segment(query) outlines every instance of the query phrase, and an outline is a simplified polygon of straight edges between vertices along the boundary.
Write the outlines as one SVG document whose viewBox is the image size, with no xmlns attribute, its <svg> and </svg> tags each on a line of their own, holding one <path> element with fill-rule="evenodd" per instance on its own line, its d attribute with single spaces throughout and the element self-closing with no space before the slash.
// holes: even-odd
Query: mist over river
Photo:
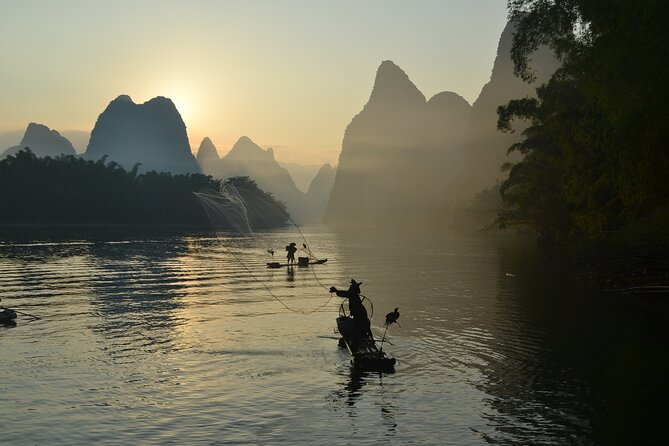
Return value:
<svg viewBox="0 0 669 446">
<path fill-rule="evenodd" d="M 15 327 L 0 326 L 0 396 L 1 444 L 251 444 L 276 445 L 405 444 L 458 445 L 503 444 L 659 444 L 666 428 L 666 382 L 669 359 L 667 302 L 605 293 L 577 279 L 555 252 L 541 250 L 531 238 L 485 233 L 386 232 L 382 231 L 336 232 L 321 225 L 302 229 L 312 250 L 328 263 L 307 268 L 266 269 L 265 262 L 285 259 L 284 244 L 304 242 L 291 229 L 247 237 L 231 234 L 153 232 L 125 229 L 0 230 L 0 304 L 40 317 L 19 316 Z M 380 338 L 385 314 L 399 306 L 401 326 L 391 325 L 385 351 L 399 360 L 394 374 L 360 373 L 351 368 L 348 352 L 338 348 L 335 321 L 341 300 L 322 287 L 347 287 L 351 277 L 363 282 L 362 291 L 373 303 L 372 329 Z M 269 246 L 277 250 L 273 259 L 266 251 Z"/>
</svg>

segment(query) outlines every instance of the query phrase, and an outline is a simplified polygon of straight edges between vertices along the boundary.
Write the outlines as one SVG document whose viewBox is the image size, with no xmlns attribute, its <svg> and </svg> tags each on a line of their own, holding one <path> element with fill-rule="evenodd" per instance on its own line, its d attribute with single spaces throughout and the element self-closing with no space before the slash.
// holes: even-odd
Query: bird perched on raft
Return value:
<svg viewBox="0 0 669 446">
<path fill-rule="evenodd" d="M 399 326 L 399 324 L 397 321 L 400 315 L 398 308 L 395 308 L 393 312 L 388 313 L 386 316 L 385 322 L 385 326 L 389 326 L 393 323 L 398 323 Z"/>
</svg>

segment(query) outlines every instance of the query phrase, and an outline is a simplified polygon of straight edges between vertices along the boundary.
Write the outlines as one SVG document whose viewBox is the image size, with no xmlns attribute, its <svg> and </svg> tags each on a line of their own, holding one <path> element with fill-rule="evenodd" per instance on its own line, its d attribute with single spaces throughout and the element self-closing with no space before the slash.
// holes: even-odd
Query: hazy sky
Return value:
<svg viewBox="0 0 669 446">
<path fill-rule="evenodd" d="M 240 136 L 247 135 L 263 147 L 274 146 L 277 159 L 305 164 L 337 161 L 345 127 L 368 99 L 378 65 L 387 58 L 397 63 L 428 98 L 442 90 L 454 91 L 473 103 L 490 74 L 498 40 L 506 21 L 506 0 L 354 0 L 120 1 L 0 0 L 0 133 L 25 128 L 29 121 L 39 122 L 57 130 L 91 130 L 106 105 L 119 94 L 128 94 L 139 104 L 159 95 L 172 98 L 183 116 L 194 151 L 204 136 L 210 136 L 222 156 Z"/>
</svg>

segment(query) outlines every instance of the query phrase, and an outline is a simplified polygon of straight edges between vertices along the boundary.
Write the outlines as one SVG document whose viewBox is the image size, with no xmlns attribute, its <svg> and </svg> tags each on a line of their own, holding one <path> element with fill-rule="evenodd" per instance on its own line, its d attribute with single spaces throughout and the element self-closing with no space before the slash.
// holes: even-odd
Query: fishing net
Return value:
<svg viewBox="0 0 669 446">
<path fill-rule="evenodd" d="M 270 194 L 259 189 L 255 183 L 247 177 L 237 177 L 226 180 L 218 190 L 206 190 L 194 193 L 216 232 L 231 232 L 239 236 L 252 238 L 255 246 L 263 247 L 265 256 L 271 256 L 272 262 L 267 262 L 268 269 L 272 264 L 274 267 L 287 266 L 278 261 L 285 250 L 276 248 L 271 245 L 276 242 L 275 238 L 269 238 L 264 230 L 281 225 L 294 229 L 295 233 L 291 239 L 299 236 L 302 240 L 302 248 L 298 248 L 300 253 L 312 260 L 319 260 L 309 247 L 306 238 L 299 227 L 287 212 L 285 204 L 277 200 Z M 323 304 L 310 310 L 305 310 L 288 305 L 276 295 L 266 281 L 262 279 L 264 273 L 260 270 L 249 268 L 241 255 L 234 252 L 223 241 L 219 239 L 226 251 L 237 260 L 253 279 L 263 285 L 270 295 L 290 311 L 305 314 L 309 314 L 324 308 L 331 300 L 333 295 Z M 322 284 L 313 268 L 309 268 L 317 285 L 329 291 L 329 288 Z M 273 257 L 276 252 L 280 252 L 278 258 Z"/>
</svg>

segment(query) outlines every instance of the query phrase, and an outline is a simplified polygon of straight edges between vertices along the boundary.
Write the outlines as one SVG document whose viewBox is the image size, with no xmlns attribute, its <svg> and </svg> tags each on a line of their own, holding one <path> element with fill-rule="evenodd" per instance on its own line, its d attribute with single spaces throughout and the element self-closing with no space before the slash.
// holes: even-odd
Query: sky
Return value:
<svg viewBox="0 0 669 446">
<path fill-rule="evenodd" d="M 428 98 L 441 91 L 454 91 L 472 103 L 490 77 L 498 40 L 506 22 L 506 0 L 291 0 L 181 1 L 117 0 L 110 2 L 62 0 L 0 0 L 0 133 L 23 130 L 29 122 L 37 122 L 59 131 L 92 129 L 99 114 L 119 94 L 129 94 L 137 104 L 159 95 L 171 98 L 184 119 L 194 153 L 203 137 L 209 136 L 223 156 L 243 134 L 263 147 L 273 147 L 278 160 L 303 164 L 337 163 L 345 127 L 367 102 L 379 64 L 388 59 L 397 63 Z"/>
</svg>

